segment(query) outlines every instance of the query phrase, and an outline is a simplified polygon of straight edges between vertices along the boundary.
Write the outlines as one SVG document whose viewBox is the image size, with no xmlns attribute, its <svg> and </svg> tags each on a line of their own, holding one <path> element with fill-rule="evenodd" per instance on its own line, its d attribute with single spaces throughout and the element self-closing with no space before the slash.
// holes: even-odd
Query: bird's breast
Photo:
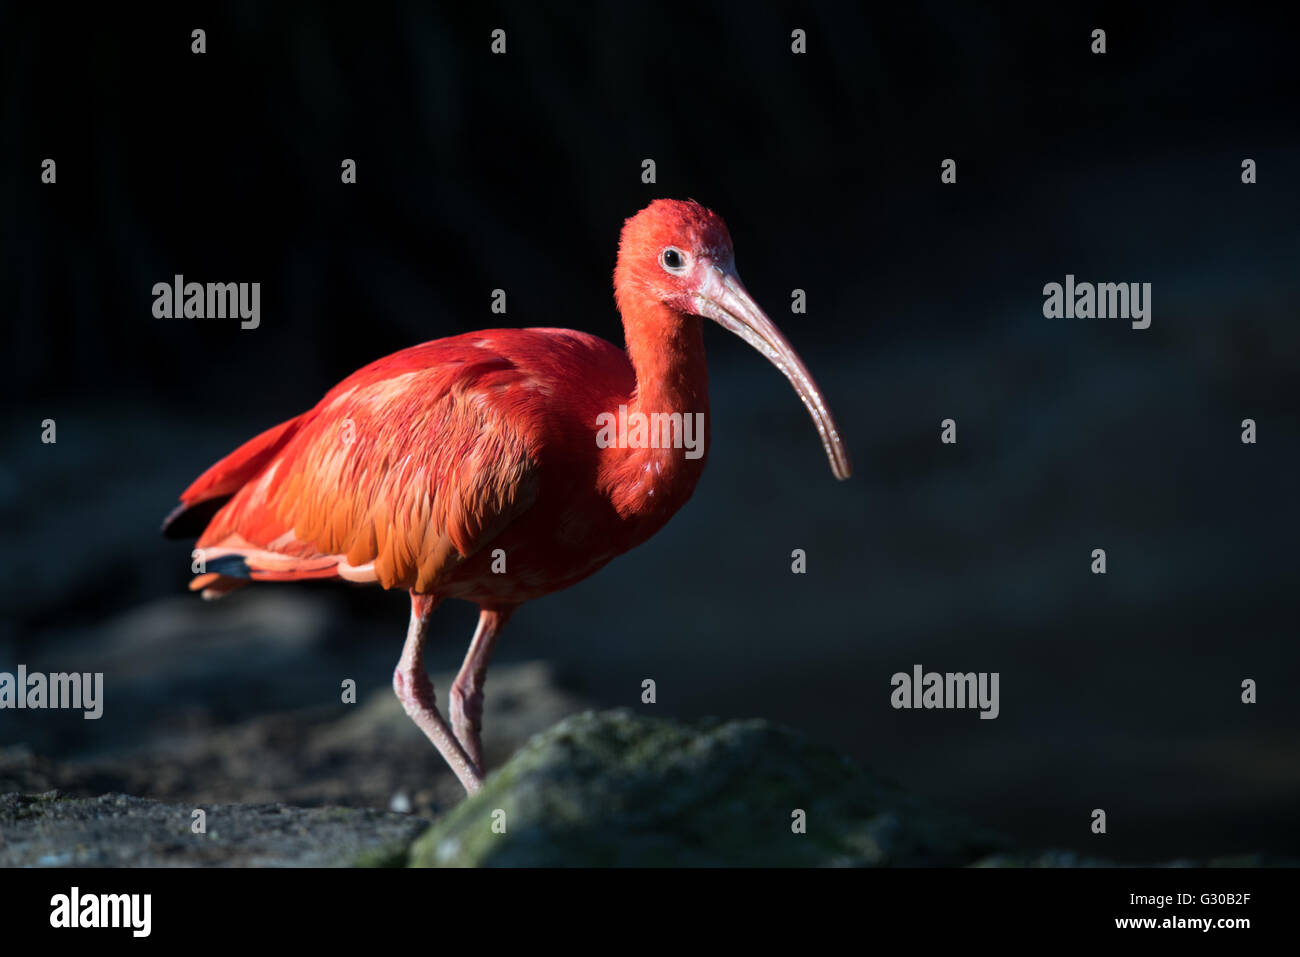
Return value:
<svg viewBox="0 0 1300 957">
<path fill-rule="evenodd" d="M 685 449 L 626 449 L 627 454 L 596 464 L 594 481 L 577 479 L 584 469 L 553 473 L 557 478 L 544 483 L 533 506 L 481 550 L 459 565 L 439 589 L 448 597 L 461 597 L 482 603 L 520 603 L 564 589 L 590 576 L 614 558 L 645 542 L 663 527 L 691 496 L 704 467 L 705 455 L 688 458 Z"/>
</svg>

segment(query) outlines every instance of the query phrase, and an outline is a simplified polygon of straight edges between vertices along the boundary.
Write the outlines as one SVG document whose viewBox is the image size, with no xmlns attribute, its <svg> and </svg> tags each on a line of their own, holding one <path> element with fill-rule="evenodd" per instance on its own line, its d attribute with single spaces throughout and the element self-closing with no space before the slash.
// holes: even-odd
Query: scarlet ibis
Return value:
<svg viewBox="0 0 1300 957">
<path fill-rule="evenodd" d="M 712 319 L 760 351 L 790 380 L 814 420 L 835 477 L 847 479 L 851 467 L 835 421 L 811 375 L 786 339 L 746 292 L 736 272 L 730 235 L 721 217 L 692 201 L 657 200 L 624 223 L 614 277 L 615 295 L 625 329 L 626 351 L 590 334 L 561 328 L 492 329 L 427 342 L 379 359 L 342 380 L 311 409 L 254 437 L 214 465 L 187 488 L 162 528 L 171 538 L 198 535 L 197 550 L 205 565 L 189 586 L 211 599 L 251 581 L 335 578 L 410 591 L 410 625 L 392 685 L 406 712 L 434 744 L 470 794 L 479 788 L 484 773 L 480 739 L 485 673 L 501 629 L 521 603 L 573 585 L 654 534 L 690 498 L 703 470 L 707 440 L 695 451 L 619 429 L 620 441 L 599 440 L 598 427 L 612 416 L 708 417 L 707 377 L 701 317 Z M 440 713 L 422 659 L 432 611 L 446 598 L 474 601 L 480 608 L 479 622 L 450 694 L 451 726 Z"/>
</svg>

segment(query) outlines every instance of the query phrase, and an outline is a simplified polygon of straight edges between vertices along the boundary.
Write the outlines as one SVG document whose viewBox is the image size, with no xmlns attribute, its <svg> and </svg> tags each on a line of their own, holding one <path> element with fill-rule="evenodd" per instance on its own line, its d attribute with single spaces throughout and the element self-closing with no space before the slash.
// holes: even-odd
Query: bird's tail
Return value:
<svg viewBox="0 0 1300 957">
<path fill-rule="evenodd" d="M 214 546 L 203 547 L 198 550 L 204 570 L 189 583 L 190 590 L 201 590 L 204 598 L 216 598 L 252 581 L 284 581 L 339 577 L 340 557 L 327 555 L 292 555 L 260 548 L 244 541 L 235 535 Z"/>
<path fill-rule="evenodd" d="M 307 416 L 303 414 L 271 428 L 249 440 L 207 469 L 180 495 L 180 504 L 163 520 L 162 531 L 167 538 L 186 539 L 200 537 L 220 511 L 243 486 L 258 477 L 299 429 Z M 219 597 L 263 575 L 255 573 L 261 569 L 243 559 L 238 548 L 227 547 L 219 549 L 202 549 L 203 569 L 190 583 L 191 590 L 201 590 L 205 598 Z M 318 577 L 307 575 L 289 577 Z"/>
</svg>

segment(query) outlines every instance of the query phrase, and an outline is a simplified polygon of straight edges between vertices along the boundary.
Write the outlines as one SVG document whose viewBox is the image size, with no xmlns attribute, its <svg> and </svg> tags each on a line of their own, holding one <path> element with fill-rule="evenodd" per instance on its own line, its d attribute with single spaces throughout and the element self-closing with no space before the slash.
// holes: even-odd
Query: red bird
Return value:
<svg viewBox="0 0 1300 957">
<path fill-rule="evenodd" d="M 805 364 L 744 289 L 736 273 L 731 239 L 722 218 L 696 203 L 659 199 L 624 223 L 614 278 L 615 294 L 625 327 L 626 351 L 584 332 L 553 328 L 486 330 L 428 342 L 377 360 L 337 384 L 314 408 L 253 438 L 201 474 L 163 525 L 169 537 L 197 537 L 204 570 L 189 586 L 213 598 L 249 582 L 333 578 L 409 590 L 412 610 L 406 642 L 392 680 L 397 697 L 472 794 L 484 774 L 480 738 L 485 672 L 501 629 L 519 604 L 573 585 L 653 535 L 689 499 L 703 470 L 708 439 L 683 448 L 681 423 L 706 423 L 709 403 L 701 316 L 714 320 L 759 350 L 791 381 L 813 418 L 836 478 L 847 479 L 851 468 L 835 422 Z M 440 714 L 422 660 L 431 614 L 448 597 L 475 602 L 482 611 L 466 657 L 450 692 L 451 727 Z M 625 428 L 640 412 L 652 431 Z"/>
</svg>

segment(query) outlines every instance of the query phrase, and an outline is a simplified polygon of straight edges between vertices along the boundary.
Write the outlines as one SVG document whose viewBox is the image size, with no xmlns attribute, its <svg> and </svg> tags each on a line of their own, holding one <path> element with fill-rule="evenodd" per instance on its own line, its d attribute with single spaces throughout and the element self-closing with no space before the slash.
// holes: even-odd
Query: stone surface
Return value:
<svg viewBox="0 0 1300 957">
<path fill-rule="evenodd" d="M 834 752 L 809 742 L 792 731 L 762 720 L 680 723 L 621 710 L 572 716 L 531 741 L 472 798 L 457 806 L 413 846 L 412 863 L 418 866 L 576 866 L 953 865 L 971 863 L 1006 845 L 997 836 L 930 808 Z M 806 833 L 793 833 L 795 811 L 806 813 Z"/>
<path fill-rule="evenodd" d="M 0 794 L 0 867 L 119 866 L 160 867 L 171 866 L 378 866 L 402 863 L 409 843 L 428 823 L 420 818 L 366 809 L 327 808 L 309 809 L 276 804 L 252 805 L 215 805 L 204 807 L 206 834 L 191 833 L 193 806 L 165 803 L 112 793 L 93 798 L 71 798 L 52 792 L 39 795 Z"/>
<path fill-rule="evenodd" d="M 464 790 L 420 731 L 404 713 L 389 686 L 375 688 L 355 705 L 335 704 L 258 715 L 226 726 L 201 720 L 142 737 L 139 744 L 57 761 L 22 744 L 0 749 L 0 792 L 38 793 L 56 789 L 69 796 L 94 797 L 107 792 L 128 793 L 165 802 L 240 804 L 283 803 L 302 806 L 401 807 L 431 818 L 462 800 Z M 545 663 L 503 663 L 489 673 L 483 740 L 489 767 L 505 762 L 529 737 L 585 706 L 583 701 L 559 687 Z M 432 675 L 444 707 L 452 675 Z"/>
<path fill-rule="evenodd" d="M 376 803 L 370 807 L 296 807 L 281 803 L 235 803 L 146 799 L 113 792 L 90 797 L 53 791 L 37 794 L 0 793 L 0 866 L 865 866 L 1112 867 L 1115 862 L 1069 851 L 1014 848 L 996 833 L 931 806 L 835 752 L 767 720 L 669 720 L 618 710 L 571 715 L 528 741 L 472 798 L 441 801 L 433 814 L 392 812 L 426 802 L 427 794 L 393 790 L 393 780 L 353 785 L 372 789 Z M 351 769 L 354 755 L 407 732 L 386 703 L 377 698 L 340 721 L 326 722 L 310 738 L 315 751 L 283 757 L 285 779 L 235 780 L 225 790 L 251 794 L 280 785 L 292 790 L 292 775 L 334 753 Z M 233 762 L 240 747 L 251 748 L 248 767 L 264 767 L 271 753 L 259 751 L 259 737 L 248 730 L 217 739 L 213 752 Z M 1298 862 L 1256 854 L 1197 861 L 1182 858 L 1162 866 L 1295 866 Z M 68 770 L 27 757 L 26 775 L 70 776 Z M 131 766 L 125 758 L 117 771 L 80 768 L 86 788 Z M 206 834 L 191 833 L 194 809 L 206 813 Z M 140 780 L 163 765 L 145 762 L 128 772 Z M 339 770 L 325 760 L 314 787 Z M 805 834 L 792 829 L 795 812 L 804 812 Z M 243 766 L 218 764 L 209 769 L 213 776 Z M 168 785 L 182 788 L 190 767 Z"/>
</svg>

